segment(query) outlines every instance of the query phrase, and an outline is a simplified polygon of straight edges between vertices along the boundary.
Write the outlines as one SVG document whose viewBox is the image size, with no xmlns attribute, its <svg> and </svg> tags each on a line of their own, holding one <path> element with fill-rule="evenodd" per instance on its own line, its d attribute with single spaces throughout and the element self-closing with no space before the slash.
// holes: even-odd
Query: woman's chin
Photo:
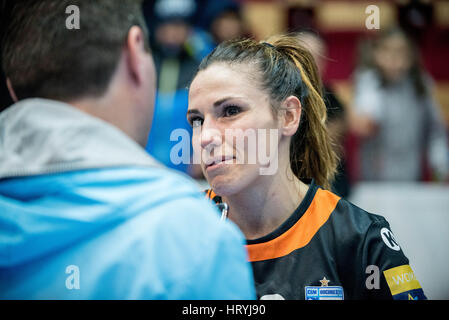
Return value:
<svg viewBox="0 0 449 320">
<path fill-rule="evenodd" d="M 234 194 L 239 192 L 243 187 L 242 185 L 242 181 L 235 177 L 217 176 L 208 181 L 213 191 L 218 195 L 224 197 L 232 196 Z"/>
<path fill-rule="evenodd" d="M 219 173 L 218 171 L 212 172 L 206 172 L 206 177 L 211 187 L 217 195 L 227 197 L 231 196 L 240 192 L 251 185 L 255 182 L 258 176 L 258 172 L 257 167 L 253 166 L 245 165 L 240 166 L 235 166 L 224 168 Z"/>
</svg>

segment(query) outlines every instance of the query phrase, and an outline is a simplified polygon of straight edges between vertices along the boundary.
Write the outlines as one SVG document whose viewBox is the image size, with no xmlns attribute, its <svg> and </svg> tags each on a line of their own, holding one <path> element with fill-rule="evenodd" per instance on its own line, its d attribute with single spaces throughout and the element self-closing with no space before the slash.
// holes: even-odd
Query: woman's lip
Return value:
<svg viewBox="0 0 449 320">
<path fill-rule="evenodd" d="M 210 165 L 206 165 L 206 171 L 214 170 L 214 169 L 218 168 L 227 164 L 232 164 L 230 163 L 225 163 L 228 161 L 232 161 L 233 164 L 235 157 L 229 157 L 225 159 L 217 162 L 218 161 L 215 161 L 211 164 Z"/>
</svg>

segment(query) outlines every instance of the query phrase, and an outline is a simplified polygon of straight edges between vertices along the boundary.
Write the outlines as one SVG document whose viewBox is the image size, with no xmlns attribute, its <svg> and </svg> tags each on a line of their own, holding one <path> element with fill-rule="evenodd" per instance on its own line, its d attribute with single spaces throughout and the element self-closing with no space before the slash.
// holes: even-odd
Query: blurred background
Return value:
<svg viewBox="0 0 449 320">
<path fill-rule="evenodd" d="M 447 274 L 449 262 L 449 142 L 449 0 L 398 0 L 394 1 L 330 0 L 144 0 L 143 9 L 150 32 L 150 39 L 158 76 L 158 90 L 153 124 L 146 149 L 150 154 L 169 167 L 186 173 L 197 179 L 201 187 L 206 187 L 199 168 L 185 164 L 175 164 L 170 161 L 170 153 L 181 137 L 171 136 L 173 130 L 181 128 L 191 133 L 191 129 L 186 120 L 188 86 L 200 61 L 221 41 L 247 36 L 261 40 L 278 33 L 301 31 L 300 39 L 313 53 L 323 79 L 325 100 L 328 110 L 328 125 L 341 161 L 332 190 L 366 210 L 386 217 L 428 297 L 432 299 L 449 299 L 449 280 Z M 2 72 L 0 87 L 0 111 L 11 104 Z M 379 15 L 377 28 L 368 29 L 376 20 L 376 11 Z"/>
</svg>

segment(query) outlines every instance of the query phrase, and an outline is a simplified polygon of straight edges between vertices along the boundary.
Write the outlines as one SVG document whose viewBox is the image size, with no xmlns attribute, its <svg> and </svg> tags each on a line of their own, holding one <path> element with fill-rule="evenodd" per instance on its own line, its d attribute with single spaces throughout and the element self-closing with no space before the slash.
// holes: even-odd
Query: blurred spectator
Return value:
<svg viewBox="0 0 449 320">
<path fill-rule="evenodd" d="M 197 68 L 199 62 L 186 47 L 186 42 L 193 30 L 192 24 L 197 8 L 197 3 L 193 0 L 157 0 L 155 1 L 145 1 L 144 6 L 144 12 L 151 31 L 152 48 L 158 79 L 158 89 L 153 124 L 146 149 L 155 158 L 167 166 L 183 172 L 189 173 L 190 164 L 185 163 L 175 164 L 170 160 L 171 149 L 182 140 L 170 141 L 172 132 L 177 129 L 183 129 L 191 135 L 191 128 L 186 119 L 188 99 L 187 88 Z"/>
<path fill-rule="evenodd" d="M 418 43 L 420 43 L 426 35 L 426 34 L 432 26 L 434 13 L 433 5 L 430 1 L 426 0 L 411 0 L 398 3 L 398 23 L 401 28 Z"/>
<path fill-rule="evenodd" d="M 220 1 L 210 1 L 203 12 L 204 18 L 203 17 L 202 27 L 210 32 L 216 45 L 224 41 L 242 37 L 246 35 L 244 23 L 240 11 L 240 4 L 232 0 L 224 0 Z"/>
<path fill-rule="evenodd" d="M 227 40 L 249 36 L 246 29 L 241 13 L 241 6 L 237 1 L 231 0 L 212 1 L 204 0 L 197 0 L 198 9 L 195 19 L 195 28 L 188 38 L 187 43 L 188 50 L 200 61 L 206 56 L 220 43 Z"/>
<path fill-rule="evenodd" d="M 340 159 L 335 179 L 332 184 L 332 191 L 343 197 L 348 197 L 350 192 L 350 183 L 346 168 L 345 157 L 343 150 L 344 139 L 348 129 L 348 123 L 344 106 L 342 104 L 334 93 L 329 84 L 323 83 L 323 96 L 327 109 L 327 117 L 328 129 L 333 140 L 335 149 Z M 311 52 L 321 75 L 323 75 L 326 66 L 327 48 L 325 41 L 319 34 L 311 30 L 307 29 L 298 33 L 298 37 Z"/>
<path fill-rule="evenodd" d="M 428 165 L 435 180 L 447 179 L 449 163 L 447 133 L 435 101 L 432 96 L 432 82 L 420 65 L 418 50 L 403 30 L 392 28 L 379 34 L 364 47 L 360 64 L 355 74 L 354 113 L 351 121 L 353 131 L 361 138 L 360 155 L 360 176 L 361 180 L 404 181 L 415 181 L 423 179 L 424 168 Z"/>
</svg>

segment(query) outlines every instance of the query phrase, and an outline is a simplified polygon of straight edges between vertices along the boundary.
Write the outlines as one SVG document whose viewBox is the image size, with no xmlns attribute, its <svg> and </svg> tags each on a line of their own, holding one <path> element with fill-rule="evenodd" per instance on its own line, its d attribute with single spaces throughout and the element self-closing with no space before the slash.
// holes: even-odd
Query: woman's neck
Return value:
<svg viewBox="0 0 449 320">
<path fill-rule="evenodd" d="M 223 197 L 223 201 L 227 202 L 229 206 L 229 219 L 236 223 L 245 235 L 246 239 L 256 239 L 266 235 L 272 232 L 280 226 L 294 211 L 300 204 L 308 190 L 308 186 L 295 177 L 289 167 L 288 170 L 281 171 L 274 176 L 262 176 L 248 188 L 234 195 L 227 197 Z"/>
</svg>

